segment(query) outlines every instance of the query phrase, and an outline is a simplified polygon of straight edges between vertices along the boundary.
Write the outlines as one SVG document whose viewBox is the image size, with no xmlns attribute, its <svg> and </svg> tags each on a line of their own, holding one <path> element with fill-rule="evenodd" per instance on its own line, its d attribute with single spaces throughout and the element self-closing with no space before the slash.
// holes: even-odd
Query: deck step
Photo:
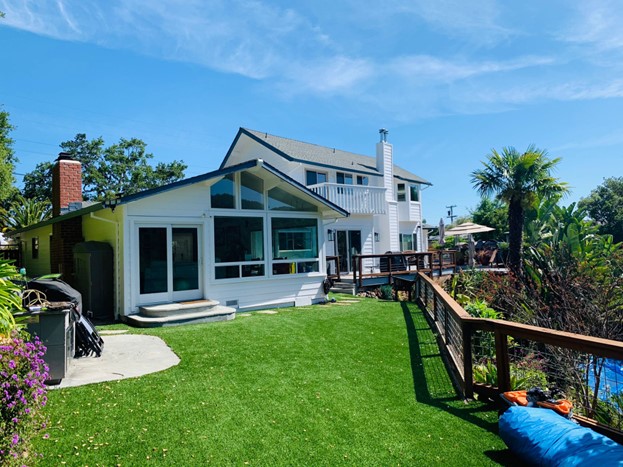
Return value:
<svg viewBox="0 0 623 467">
<path fill-rule="evenodd" d="M 344 282 L 340 281 L 334 283 L 330 290 L 331 292 L 338 293 L 346 294 L 355 295 L 355 284 L 352 282 Z"/>
<path fill-rule="evenodd" d="M 220 305 L 217 301 L 209 300 L 200 300 L 200 301 L 177 303 L 173 303 L 143 307 L 139 307 L 139 313 L 134 315 L 127 316 L 127 322 L 131 325 L 144 328 L 170 326 L 194 323 L 203 323 L 235 319 L 236 308 Z"/>
<path fill-rule="evenodd" d="M 186 302 L 177 302 L 146 306 L 139 307 L 139 314 L 152 317 L 164 317 L 179 314 L 186 314 L 190 312 L 207 311 L 211 310 L 219 305 L 219 301 L 209 300 L 198 300 Z"/>
</svg>

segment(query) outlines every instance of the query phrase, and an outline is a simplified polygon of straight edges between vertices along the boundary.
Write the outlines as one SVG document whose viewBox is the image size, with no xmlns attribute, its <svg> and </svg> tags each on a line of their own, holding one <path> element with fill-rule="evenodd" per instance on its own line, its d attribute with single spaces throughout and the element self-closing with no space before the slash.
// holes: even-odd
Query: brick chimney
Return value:
<svg viewBox="0 0 623 467">
<path fill-rule="evenodd" d="M 52 195 L 53 217 L 57 216 L 69 209 L 70 203 L 80 203 L 83 201 L 82 190 L 81 163 L 73 159 L 69 153 L 61 152 L 56 160 L 56 164 L 53 168 L 52 173 Z"/>
<path fill-rule="evenodd" d="M 78 209 L 82 206 L 82 188 L 81 163 L 75 160 L 67 153 L 60 153 L 52 170 L 52 195 L 53 217 Z M 82 216 L 75 216 L 55 222 L 52 226 L 52 236 L 50 240 L 50 259 L 51 273 L 62 273 L 62 279 L 71 285 L 75 284 L 74 269 L 73 247 L 84 240 L 82 234 Z"/>
</svg>

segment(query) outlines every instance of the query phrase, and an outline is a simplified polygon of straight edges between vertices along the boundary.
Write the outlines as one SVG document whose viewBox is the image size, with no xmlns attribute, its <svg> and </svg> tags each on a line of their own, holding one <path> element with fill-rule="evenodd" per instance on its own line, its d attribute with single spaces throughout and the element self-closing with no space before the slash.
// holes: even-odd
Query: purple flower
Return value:
<svg viewBox="0 0 623 467">
<path fill-rule="evenodd" d="M 20 439 L 18 434 L 14 434 L 11 441 L 12 445 L 17 445 Z"/>
</svg>

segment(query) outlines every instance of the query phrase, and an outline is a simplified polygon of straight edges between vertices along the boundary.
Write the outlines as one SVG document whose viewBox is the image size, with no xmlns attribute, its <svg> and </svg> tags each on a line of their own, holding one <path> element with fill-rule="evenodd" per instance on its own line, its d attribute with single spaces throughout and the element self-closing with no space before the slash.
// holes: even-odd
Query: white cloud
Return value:
<svg viewBox="0 0 623 467">
<path fill-rule="evenodd" d="M 397 0 L 390 4 L 400 13 L 407 13 L 422 18 L 425 22 L 449 35 L 463 37 L 477 43 L 489 43 L 498 41 L 515 34 L 513 30 L 501 24 L 500 15 L 501 11 L 496 0 L 475 0 L 471 1 L 459 0 Z"/>
<path fill-rule="evenodd" d="M 515 71 L 526 68 L 554 64 L 555 60 L 549 57 L 538 57 L 534 56 L 520 57 L 515 59 L 502 61 L 470 61 L 465 59 L 453 60 L 442 59 L 428 55 L 420 55 L 394 58 L 388 67 L 388 72 L 400 76 L 412 82 L 432 83 L 437 82 L 450 82 L 483 75 Z"/>
<path fill-rule="evenodd" d="M 623 49 L 623 15 L 623 9 L 619 0 L 594 0 L 583 2 L 579 2 L 576 8 L 576 14 L 562 31 L 559 37 L 563 40 L 574 43 L 591 45 L 599 51 L 610 51 L 616 49 Z"/>
<path fill-rule="evenodd" d="M 621 60 L 612 60 L 613 51 L 623 48 L 622 15 L 617 12 L 615 1 L 599 0 L 578 6 L 578 14 L 569 18 L 566 11 L 558 24 L 565 23 L 565 34 L 553 42 L 549 32 L 524 32 L 505 26 L 501 18 L 511 18 L 513 9 L 495 0 L 388 0 L 381 9 L 371 0 L 348 0 L 337 6 L 337 16 L 322 5 L 278 3 L 267 0 L 94 0 L 0 0 L 0 10 L 7 12 L 1 24 L 58 39 L 94 43 L 108 48 L 129 50 L 163 59 L 193 63 L 221 72 L 238 74 L 260 82 L 280 96 L 344 97 L 352 105 L 385 110 L 403 120 L 440 114 L 494 112 L 530 102 L 549 100 L 605 99 L 622 97 Z M 394 26 L 385 43 L 381 34 L 377 43 L 371 37 Z M 485 51 L 474 51 L 473 43 L 491 46 Z M 601 52 L 594 56 L 582 50 L 586 45 Z"/>
</svg>

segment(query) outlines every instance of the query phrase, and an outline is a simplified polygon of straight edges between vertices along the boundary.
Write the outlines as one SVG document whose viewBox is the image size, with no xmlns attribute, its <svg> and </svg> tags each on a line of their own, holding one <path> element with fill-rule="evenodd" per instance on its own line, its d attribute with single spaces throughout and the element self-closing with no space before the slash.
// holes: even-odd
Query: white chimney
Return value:
<svg viewBox="0 0 623 467">
<path fill-rule="evenodd" d="M 376 161 L 377 169 L 383 176 L 383 185 L 386 189 L 385 197 L 387 201 L 395 201 L 394 193 L 393 172 L 393 147 L 387 141 L 388 130 L 383 128 L 379 130 L 380 140 L 376 147 Z"/>
</svg>

